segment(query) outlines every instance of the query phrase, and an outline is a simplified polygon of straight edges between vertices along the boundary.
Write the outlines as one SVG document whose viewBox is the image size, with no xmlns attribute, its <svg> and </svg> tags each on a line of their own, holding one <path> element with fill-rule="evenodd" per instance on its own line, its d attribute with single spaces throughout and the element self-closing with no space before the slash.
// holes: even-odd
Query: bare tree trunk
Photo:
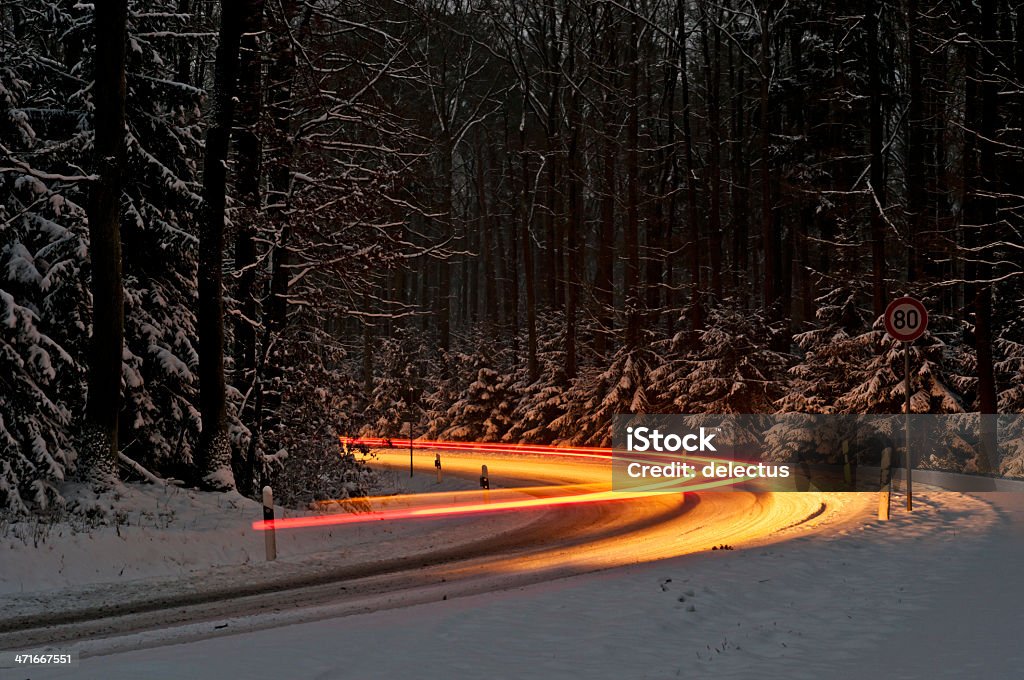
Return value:
<svg viewBox="0 0 1024 680">
<path fill-rule="evenodd" d="M 362 332 L 362 368 L 364 389 L 368 395 L 372 394 L 374 382 L 373 359 L 374 324 L 373 317 L 371 316 L 361 320 Z M 370 297 L 368 293 L 364 293 L 363 300 L 363 309 L 369 313 L 372 309 Z"/>
<path fill-rule="evenodd" d="M 452 287 L 452 269 L 455 265 L 450 261 L 446 260 L 439 263 L 440 268 L 437 315 L 440 348 L 446 352 L 450 349 L 451 301 Z M 446 131 L 446 138 L 442 146 L 441 171 L 441 178 L 443 183 L 441 212 L 448 227 L 449 233 L 453 233 L 455 228 L 453 193 L 453 143 Z"/>
<path fill-rule="evenodd" d="M 484 266 L 486 319 L 494 326 L 506 329 L 511 326 L 514 313 L 507 304 L 509 297 L 509 281 L 508 270 L 515 266 L 514 253 L 508 252 L 505 246 L 505 234 L 507 214 L 501 207 L 501 194 L 502 166 L 497 157 L 496 149 L 498 146 L 488 134 L 485 139 L 489 173 L 488 178 L 490 203 L 485 203 L 485 212 L 487 219 L 485 239 L 485 251 L 486 255 Z M 506 135 L 505 142 L 506 150 L 508 141 Z"/>
<path fill-rule="evenodd" d="M 573 128 L 570 132 L 568 177 L 566 267 L 565 302 L 565 317 L 566 325 L 565 336 L 566 358 L 565 363 L 566 377 L 572 380 L 577 374 L 577 314 L 579 279 L 579 236 L 582 230 L 582 203 L 576 158 L 578 151 L 578 139 L 580 135 L 577 107 L 574 95 L 571 105 L 570 114 Z"/>
<path fill-rule="evenodd" d="M 594 337 L 595 353 L 600 357 L 606 356 L 612 341 L 614 294 L 615 190 L 615 168 L 614 129 L 610 122 L 611 107 L 607 106 L 605 111 L 606 119 L 601 142 L 602 170 L 603 178 L 600 205 L 600 233 L 597 245 L 597 257 L 594 285 L 594 294 L 597 307 L 596 314 L 599 323 Z"/>
<path fill-rule="evenodd" d="M 702 1 L 700 5 L 702 36 L 701 44 L 704 63 L 707 104 L 708 155 L 709 173 L 708 191 L 710 195 L 710 206 L 708 228 L 708 248 L 710 252 L 711 270 L 711 290 L 715 300 L 720 302 L 723 297 L 722 264 L 721 195 L 722 191 L 721 172 L 721 143 L 719 94 L 720 66 L 719 50 L 720 46 L 720 33 L 718 29 L 710 27 L 711 22 L 707 14 L 709 10 L 707 3 Z M 709 33 L 714 30 L 713 44 Z"/>
<path fill-rule="evenodd" d="M 701 263 L 700 231 L 694 156 L 694 144 L 691 123 L 691 112 L 687 54 L 685 49 L 680 49 L 680 71 L 682 91 L 683 112 L 682 129 L 684 141 L 685 167 L 687 178 L 687 218 L 689 238 L 689 261 L 691 290 L 690 315 L 692 337 L 690 344 L 694 344 L 698 333 L 703 330 L 704 322 L 700 267 Z M 677 40 L 684 43 L 685 29 L 685 0 L 679 0 L 677 7 Z"/>
<path fill-rule="evenodd" d="M 236 162 L 241 171 L 236 174 L 235 186 L 238 200 L 242 207 L 235 244 L 236 297 L 241 313 L 235 324 L 235 368 L 233 382 L 244 395 L 256 379 L 257 357 L 257 327 L 260 311 L 257 304 L 256 285 L 256 246 L 257 226 L 262 210 L 262 139 L 258 128 L 262 109 L 263 86 L 262 79 L 262 40 L 264 0 L 248 0 L 248 9 L 243 17 L 242 36 L 240 40 L 238 98 L 238 123 L 234 132 L 237 151 Z M 232 466 L 238 488 L 247 494 L 254 493 L 255 462 L 242 447 L 233 447 Z M 247 422 L 249 413 L 241 415 Z"/>
<path fill-rule="evenodd" d="M 748 204 L 749 176 L 742 140 L 746 134 L 744 124 L 744 97 L 741 85 L 745 82 L 745 73 L 743 68 L 736 69 L 733 64 L 732 47 L 730 43 L 730 82 L 733 88 L 732 101 L 732 137 L 734 141 L 730 146 L 730 161 L 732 176 L 730 223 L 732 235 L 732 285 L 743 305 L 747 306 L 749 299 L 748 294 L 749 286 L 744 283 L 749 280 L 748 220 L 749 216 Z"/>
<path fill-rule="evenodd" d="M 289 198 L 293 149 L 289 119 L 296 62 L 287 24 L 293 20 L 297 4 L 290 0 L 279 5 L 279 11 L 272 14 L 274 31 L 269 50 L 267 107 L 272 124 L 270 132 L 275 147 L 267 156 L 267 204 L 268 222 L 279 226 L 271 256 L 271 273 L 266 307 L 263 320 L 263 331 L 253 384 L 251 434 L 247 457 L 254 469 L 253 478 L 257 481 L 257 449 L 261 447 L 267 414 L 275 414 L 280 400 L 280 390 L 268 389 L 268 385 L 273 385 L 281 373 L 277 355 L 279 338 L 286 328 L 288 307 L 286 297 L 289 283 L 285 268 L 291 230 L 286 210 Z M 308 13 L 303 19 L 303 25 L 308 19 Z"/>
<path fill-rule="evenodd" d="M 521 242 L 523 257 L 525 297 L 525 308 L 527 323 L 528 344 L 527 349 L 528 377 L 532 384 L 539 378 L 539 369 L 537 353 L 536 306 L 535 275 L 533 260 L 533 246 L 530 232 L 531 210 L 529 198 L 530 190 L 529 167 L 528 155 L 526 151 L 525 130 L 521 126 L 520 137 L 522 185 L 521 204 Z M 526 104 L 526 96 L 524 92 L 524 108 Z"/>
<path fill-rule="evenodd" d="M 124 318 L 120 224 L 120 207 L 125 159 L 125 72 L 127 29 L 127 0 L 108 0 L 96 4 L 94 22 L 95 46 L 95 82 L 93 92 L 97 178 L 90 187 L 88 211 L 93 309 L 93 331 L 89 342 L 88 365 L 88 389 L 81 445 L 85 474 L 97 485 L 106 486 L 116 478 L 116 463 L 118 451 L 118 419 L 121 401 L 122 356 L 124 340 Z"/>
<path fill-rule="evenodd" d="M 967 34 L 975 37 L 966 51 L 964 69 L 965 101 L 964 125 L 962 226 L 966 251 L 964 296 L 968 314 L 973 312 L 977 383 L 977 406 L 980 414 L 994 414 L 998 410 L 992 351 L 992 295 L 990 255 L 985 248 L 984 234 L 994 241 L 997 235 L 996 210 L 988 173 L 995 172 L 994 138 L 997 119 L 997 93 L 994 74 L 992 3 L 988 0 L 981 3 L 980 14 L 972 2 L 965 0 L 962 4 L 962 13 Z M 994 429 L 988 428 L 988 419 L 982 418 L 982 454 L 976 461 L 979 472 L 989 472 L 994 453 Z"/>
<path fill-rule="evenodd" d="M 885 270 L 885 234 L 882 211 L 886 201 L 884 182 L 884 160 L 882 152 L 883 120 L 878 38 L 879 26 L 878 17 L 879 7 L 873 3 L 868 6 L 866 15 L 867 49 L 869 56 L 869 96 L 870 100 L 869 125 L 870 176 L 871 188 L 869 199 L 872 203 L 870 207 L 870 235 L 872 247 L 872 282 L 873 312 L 876 318 L 884 312 L 887 294 L 884 280 Z"/>
<path fill-rule="evenodd" d="M 524 88 L 522 94 L 522 113 L 523 119 L 519 124 L 519 152 L 522 189 L 519 201 L 520 225 L 519 240 L 522 246 L 523 286 L 526 290 L 526 371 L 530 383 L 535 383 L 542 373 L 537 358 L 537 281 L 534 269 L 534 246 L 529 231 L 531 212 L 529 197 L 529 156 L 526 151 L 526 120 L 527 94 Z"/>
<path fill-rule="evenodd" d="M 907 0 L 907 15 L 906 43 L 908 68 L 907 148 L 905 166 L 906 186 L 906 223 L 908 231 L 907 274 L 908 281 L 913 281 L 922 274 L 922 236 L 925 214 L 925 182 L 923 157 L 924 145 L 922 130 L 925 123 L 923 115 L 923 89 L 921 67 L 921 52 L 923 48 L 919 43 L 923 38 L 917 29 L 919 20 L 917 0 Z"/>
<path fill-rule="evenodd" d="M 508 220 L 507 235 L 504 228 L 498 230 L 497 250 L 498 274 L 502 287 L 502 303 L 507 321 L 510 326 L 513 348 L 518 352 L 520 323 L 519 308 L 519 254 L 517 234 L 517 224 L 513 213 Z M 511 141 L 508 131 L 508 120 L 506 114 L 504 135 L 505 141 L 505 155 L 509 181 L 515 176 L 514 158 Z M 496 198 L 499 194 L 500 178 L 495 172 L 492 194 Z M 497 163 L 492 161 L 492 166 L 497 167 Z"/>
<path fill-rule="evenodd" d="M 199 297 L 198 312 L 200 403 L 202 429 L 197 455 L 197 470 L 204 483 L 217 488 L 234 488 L 234 480 L 230 465 L 231 453 L 227 431 L 226 392 L 224 369 L 224 338 L 222 260 L 225 242 L 226 164 L 233 118 L 243 17 L 249 8 L 242 0 L 222 0 L 221 21 L 215 67 L 214 89 L 205 151 L 203 190 L 204 208 L 199 237 L 198 293 Z"/>
<path fill-rule="evenodd" d="M 991 0 L 980 0 L 981 50 L 981 115 L 979 135 L 979 170 L 977 174 L 978 189 L 985 194 L 980 200 L 978 225 L 980 233 L 987 235 L 989 244 L 1000 240 L 999 218 L 996 198 L 1003 190 L 996 180 L 999 166 L 996 157 L 996 139 L 998 122 L 998 90 L 996 68 L 995 2 Z M 998 402 L 993 363 L 992 298 L 993 293 L 991 255 L 981 255 L 977 270 L 978 281 L 975 302 L 975 338 L 977 357 L 979 411 L 983 414 L 996 414 Z"/>
<path fill-rule="evenodd" d="M 760 14 L 761 30 L 760 61 L 760 166 L 762 237 L 762 246 L 764 261 L 763 275 L 764 305 L 768 319 L 776 319 L 782 311 L 779 307 L 779 287 L 778 262 L 779 258 L 778 237 L 774 220 L 774 206 L 772 198 L 772 181 L 770 169 L 770 155 L 771 143 L 770 130 L 771 118 L 770 114 L 769 81 L 771 73 L 771 66 L 769 61 L 770 47 L 769 15 L 767 9 L 763 9 Z"/>
<path fill-rule="evenodd" d="M 593 341 L 595 354 L 600 358 L 606 357 L 614 341 L 614 268 L 616 229 L 615 215 L 616 195 L 616 171 L 617 151 L 616 136 L 618 128 L 613 95 L 618 85 L 616 75 L 618 65 L 617 48 L 621 32 L 604 27 L 603 41 L 595 42 L 595 48 L 601 51 L 600 55 L 594 54 L 591 59 L 597 64 L 599 56 L 603 57 L 603 66 L 600 70 L 600 80 L 603 90 L 599 113 L 601 120 L 600 140 L 597 146 L 600 165 L 600 194 L 598 214 L 598 227 L 593 284 L 593 296 L 596 308 L 594 314 L 596 321 Z"/>
<path fill-rule="evenodd" d="M 640 343 L 641 301 L 639 275 L 639 165 L 638 153 L 639 131 L 637 45 L 638 36 L 637 19 L 634 15 L 630 20 L 628 55 L 629 70 L 628 81 L 626 173 L 627 191 L 627 219 L 624 243 L 625 251 L 625 307 L 626 325 L 624 341 L 628 348 L 637 348 Z"/>
</svg>

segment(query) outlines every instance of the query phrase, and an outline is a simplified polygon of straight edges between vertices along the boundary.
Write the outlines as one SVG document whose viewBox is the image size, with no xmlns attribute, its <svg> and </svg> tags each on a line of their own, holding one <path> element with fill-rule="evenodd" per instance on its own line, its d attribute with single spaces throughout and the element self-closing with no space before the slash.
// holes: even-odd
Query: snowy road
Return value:
<svg viewBox="0 0 1024 680">
<path fill-rule="evenodd" d="M 874 499 L 852 494 L 758 494 L 743 492 L 720 492 L 688 495 L 665 494 L 636 499 L 519 512 L 529 519 L 490 538 L 431 545 L 416 553 L 393 559 L 389 554 L 364 554 L 361 561 L 318 561 L 314 566 L 291 565 L 272 581 L 265 575 L 246 583 L 226 570 L 177 592 L 166 582 L 158 593 L 127 591 L 119 598 L 115 587 L 99 605 L 85 596 L 76 602 L 36 604 L 36 611 L 20 617 L 8 609 L 0 623 L 0 649 L 33 647 L 46 643 L 75 644 L 84 655 L 107 653 L 274 627 L 294 623 L 420 604 L 549 581 L 562 577 L 704 551 L 722 542 L 745 548 L 812 533 L 838 530 L 850 515 L 860 515 Z M 444 453 L 445 473 L 476 477 L 482 464 L 488 464 L 494 485 L 577 484 L 608 485 L 607 463 L 569 459 Z M 381 452 L 380 464 L 407 469 L 408 453 Z M 433 452 L 417 456 L 420 475 L 433 473 Z M 415 520 L 427 528 L 435 520 Z M 315 527 L 296 531 L 326 531 Z"/>
<path fill-rule="evenodd" d="M 919 494 L 915 513 L 896 512 L 891 522 L 879 523 L 867 512 L 835 531 L 802 536 L 781 544 L 724 552 L 708 552 L 494 593 L 241 634 L 84 659 L 78 668 L 31 673 L 31 680 L 193 680 L 309 678 L 516 680 L 525 677 L 553 680 L 671 679 L 858 680 L 865 678 L 926 679 L 1019 678 L 1024 655 L 1017 641 L 1023 590 L 1016 572 L 1024 559 L 1024 495 Z"/>
</svg>

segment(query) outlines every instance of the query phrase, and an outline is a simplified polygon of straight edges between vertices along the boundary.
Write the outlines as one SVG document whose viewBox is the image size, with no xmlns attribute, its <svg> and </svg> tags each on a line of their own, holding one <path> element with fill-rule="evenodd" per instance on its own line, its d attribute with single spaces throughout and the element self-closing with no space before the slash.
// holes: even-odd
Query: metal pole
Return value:
<svg viewBox="0 0 1024 680">
<path fill-rule="evenodd" d="M 910 351 L 911 343 L 904 342 L 905 358 L 905 450 L 904 454 L 905 458 L 906 484 L 906 507 L 907 511 L 912 511 L 912 489 L 911 468 L 910 445 L 910 415 L 911 411 L 910 376 Z"/>
<path fill-rule="evenodd" d="M 409 438 L 410 472 L 410 478 L 414 477 L 413 462 L 413 425 L 411 419 L 409 422 L 408 434 Z"/>
</svg>

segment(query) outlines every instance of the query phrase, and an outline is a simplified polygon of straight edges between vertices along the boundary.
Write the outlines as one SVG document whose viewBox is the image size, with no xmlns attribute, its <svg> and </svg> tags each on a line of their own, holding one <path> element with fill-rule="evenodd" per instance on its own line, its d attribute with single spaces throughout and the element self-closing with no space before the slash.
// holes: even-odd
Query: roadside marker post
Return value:
<svg viewBox="0 0 1024 680">
<path fill-rule="evenodd" d="M 854 491 L 856 485 L 854 477 L 854 473 L 849 454 L 849 441 L 845 438 L 842 442 L 841 446 L 844 462 L 844 481 L 847 487 Z"/>
<path fill-rule="evenodd" d="M 900 297 L 891 301 L 885 310 L 884 319 L 885 328 L 890 337 L 903 343 L 905 376 L 904 377 L 905 401 L 905 448 L 904 452 L 906 479 L 906 509 L 912 512 L 912 490 L 910 440 L 910 421 L 911 405 L 910 382 L 910 348 L 913 342 L 923 335 L 928 326 L 928 314 L 922 302 L 912 297 Z"/>
<path fill-rule="evenodd" d="M 891 485 L 892 473 L 891 469 L 892 451 L 891 447 L 887 447 L 882 450 L 880 466 L 881 471 L 879 504 L 878 511 L 878 519 L 885 521 L 890 520 L 891 490 Z"/>
<path fill-rule="evenodd" d="M 484 502 L 489 502 L 489 474 L 487 465 L 482 465 L 481 468 L 480 485 L 483 490 Z"/>
<path fill-rule="evenodd" d="M 414 477 L 413 458 L 413 424 L 411 418 L 403 423 L 403 430 L 407 433 L 409 442 L 409 462 L 410 478 Z M 406 416 L 410 418 L 411 416 Z"/>
<path fill-rule="evenodd" d="M 273 496 L 271 487 L 268 485 L 263 487 L 262 492 L 263 514 L 263 518 L 265 522 L 272 522 L 274 518 Z M 268 529 L 264 531 L 266 556 L 267 561 L 272 561 L 276 560 L 276 540 L 275 531 L 272 523 Z"/>
<path fill-rule="evenodd" d="M 435 455 L 435 464 L 437 479 L 437 483 L 441 484 L 442 480 L 442 468 L 441 461 L 439 453 Z"/>
</svg>

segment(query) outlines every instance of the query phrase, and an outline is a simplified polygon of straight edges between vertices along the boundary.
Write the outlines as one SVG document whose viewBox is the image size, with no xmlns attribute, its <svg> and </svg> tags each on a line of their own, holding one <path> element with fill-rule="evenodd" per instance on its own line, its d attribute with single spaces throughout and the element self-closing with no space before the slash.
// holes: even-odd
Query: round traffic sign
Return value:
<svg viewBox="0 0 1024 680">
<path fill-rule="evenodd" d="M 886 331 L 893 339 L 903 342 L 912 342 L 922 336 L 927 328 L 928 320 L 928 314 L 924 306 L 919 300 L 909 297 L 900 297 L 891 301 L 885 310 L 884 323 Z"/>
</svg>

